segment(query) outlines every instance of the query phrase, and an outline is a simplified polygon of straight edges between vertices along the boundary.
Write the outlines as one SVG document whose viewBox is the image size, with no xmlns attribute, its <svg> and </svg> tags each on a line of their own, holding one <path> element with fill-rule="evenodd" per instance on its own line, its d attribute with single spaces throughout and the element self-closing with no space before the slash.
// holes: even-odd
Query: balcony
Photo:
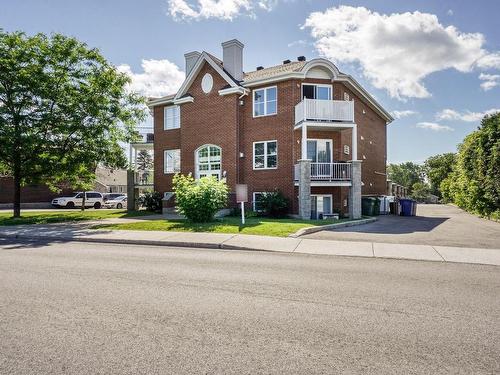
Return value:
<svg viewBox="0 0 500 375">
<path fill-rule="evenodd" d="M 135 186 L 140 187 L 153 186 L 154 184 L 154 171 L 152 170 L 137 170 L 134 174 L 134 182 Z"/>
<path fill-rule="evenodd" d="M 311 182 L 316 182 L 316 185 L 321 185 L 321 183 L 336 183 L 340 186 L 349 186 L 351 182 L 352 174 L 352 163 L 320 163 L 312 162 L 311 165 Z M 299 164 L 295 164 L 294 177 L 295 181 L 298 181 L 300 172 L 299 169 Z"/>
<path fill-rule="evenodd" d="M 325 100 L 309 99 L 304 98 L 303 100 L 295 106 L 295 125 L 305 121 L 309 122 L 345 122 L 354 123 L 354 101 Z"/>
</svg>

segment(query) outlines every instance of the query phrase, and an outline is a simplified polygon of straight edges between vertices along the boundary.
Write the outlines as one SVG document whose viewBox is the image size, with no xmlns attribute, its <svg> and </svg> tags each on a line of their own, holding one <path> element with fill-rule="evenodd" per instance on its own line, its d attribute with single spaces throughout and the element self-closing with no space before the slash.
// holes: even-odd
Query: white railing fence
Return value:
<svg viewBox="0 0 500 375">
<path fill-rule="evenodd" d="M 309 99 L 305 98 L 295 106 L 295 124 L 308 120 L 313 121 L 333 121 L 354 122 L 354 101 L 325 100 Z"/>
<path fill-rule="evenodd" d="M 352 167 L 351 163 L 311 163 L 311 181 L 350 181 L 352 174 Z M 294 178 L 297 182 L 300 176 L 299 164 L 295 164 L 294 174 Z"/>
</svg>

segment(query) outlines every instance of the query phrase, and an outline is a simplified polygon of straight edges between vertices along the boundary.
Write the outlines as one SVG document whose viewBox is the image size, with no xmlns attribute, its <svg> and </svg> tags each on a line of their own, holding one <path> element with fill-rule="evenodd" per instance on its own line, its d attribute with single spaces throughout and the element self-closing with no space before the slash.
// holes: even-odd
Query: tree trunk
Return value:
<svg viewBox="0 0 500 375">
<path fill-rule="evenodd" d="M 19 171 L 17 170 L 18 171 L 14 171 L 14 177 L 13 175 L 14 182 L 13 213 L 13 217 L 15 218 L 19 218 L 21 213 L 21 180 Z"/>
<path fill-rule="evenodd" d="M 83 195 L 82 203 L 81 210 L 82 211 L 86 210 L 85 209 L 86 199 L 86 193 L 84 190 Z"/>
</svg>

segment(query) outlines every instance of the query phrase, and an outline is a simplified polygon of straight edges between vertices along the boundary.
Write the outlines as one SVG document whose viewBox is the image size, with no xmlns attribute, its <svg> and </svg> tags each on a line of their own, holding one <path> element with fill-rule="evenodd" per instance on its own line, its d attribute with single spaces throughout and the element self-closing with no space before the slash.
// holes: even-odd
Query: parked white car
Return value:
<svg viewBox="0 0 500 375">
<path fill-rule="evenodd" d="M 121 196 L 116 198 L 107 200 L 104 204 L 104 207 L 108 208 L 112 208 L 121 209 L 127 206 L 127 196 Z"/>
<path fill-rule="evenodd" d="M 102 207 L 104 203 L 102 194 L 98 192 L 90 192 L 77 192 L 74 196 L 66 197 L 59 197 L 52 200 L 52 205 L 55 207 L 62 207 L 69 208 L 82 207 L 84 194 L 86 195 L 85 200 L 85 207 L 94 207 L 96 210 Z"/>
</svg>

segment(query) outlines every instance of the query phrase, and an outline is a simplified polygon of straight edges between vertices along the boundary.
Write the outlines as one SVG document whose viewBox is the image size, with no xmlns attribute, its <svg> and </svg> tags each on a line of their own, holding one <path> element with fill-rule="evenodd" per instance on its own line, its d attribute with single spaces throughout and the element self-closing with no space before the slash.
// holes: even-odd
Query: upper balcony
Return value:
<svg viewBox="0 0 500 375">
<path fill-rule="evenodd" d="M 295 106 L 295 126 L 302 122 L 343 122 L 354 123 L 354 101 L 324 100 L 303 98 L 303 100 Z"/>
</svg>

